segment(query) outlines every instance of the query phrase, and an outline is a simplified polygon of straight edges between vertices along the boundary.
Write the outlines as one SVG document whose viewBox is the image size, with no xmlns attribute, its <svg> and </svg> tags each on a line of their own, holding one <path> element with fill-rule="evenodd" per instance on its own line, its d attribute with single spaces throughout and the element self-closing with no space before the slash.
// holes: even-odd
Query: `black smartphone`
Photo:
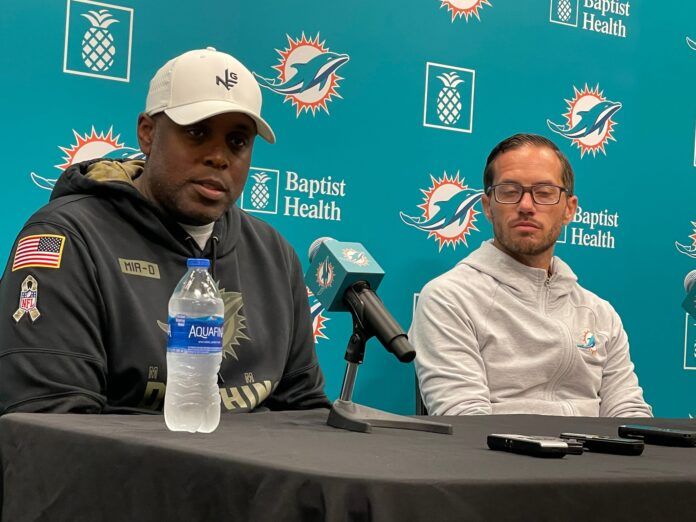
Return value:
<svg viewBox="0 0 696 522">
<path fill-rule="evenodd" d="M 506 451 L 544 458 L 561 458 L 572 451 L 567 442 L 555 437 L 532 436 L 515 434 L 490 434 L 487 438 L 488 447 L 493 450 L 499 450 Z"/>
<path fill-rule="evenodd" d="M 689 447 L 696 446 L 696 431 L 680 429 L 658 427 L 645 425 L 630 424 L 619 426 L 618 431 L 619 436 L 634 439 L 639 439 L 649 444 Z"/>
<path fill-rule="evenodd" d="M 580 442 L 585 450 L 593 452 L 633 456 L 637 456 L 642 454 L 644 449 L 644 444 L 642 440 L 623 438 L 618 438 L 606 436 L 589 434 L 564 432 L 560 434 L 560 438 L 570 441 L 575 441 Z"/>
</svg>

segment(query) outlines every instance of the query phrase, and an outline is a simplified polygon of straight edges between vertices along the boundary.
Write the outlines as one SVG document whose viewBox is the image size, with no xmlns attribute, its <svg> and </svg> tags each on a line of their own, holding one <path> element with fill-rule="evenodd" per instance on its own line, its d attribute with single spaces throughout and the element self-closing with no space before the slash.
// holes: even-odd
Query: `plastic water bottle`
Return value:
<svg viewBox="0 0 696 522">
<path fill-rule="evenodd" d="M 164 407 L 165 423 L 170 430 L 209 433 L 215 430 L 219 424 L 221 399 L 217 382 L 217 376 L 222 358 L 222 344 L 224 313 L 224 304 L 216 284 L 207 270 L 211 262 L 207 259 L 187 259 L 188 270 L 176 287 L 169 302 L 169 336 L 167 348 L 167 380 Z"/>
</svg>

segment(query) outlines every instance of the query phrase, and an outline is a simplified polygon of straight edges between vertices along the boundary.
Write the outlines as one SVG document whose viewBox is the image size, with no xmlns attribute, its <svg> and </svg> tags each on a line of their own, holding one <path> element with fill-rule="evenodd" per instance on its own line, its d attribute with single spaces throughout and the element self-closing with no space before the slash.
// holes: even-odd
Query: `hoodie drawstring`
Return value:
<svg viewBox="0 0 696 522">
<path fill-rule="evenodd" d="M 217 246 L 220 239 L 216 236 L 212 236 L 211 255 L 211 274 L 214 280 L 216 279 L 216 270 L 217 250 Z"/>
</svg>

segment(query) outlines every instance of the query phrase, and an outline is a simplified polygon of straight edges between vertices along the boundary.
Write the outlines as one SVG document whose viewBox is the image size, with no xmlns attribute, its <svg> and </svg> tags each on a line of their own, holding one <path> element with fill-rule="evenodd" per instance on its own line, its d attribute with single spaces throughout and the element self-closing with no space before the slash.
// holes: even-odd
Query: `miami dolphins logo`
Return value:
<svg viewBox="0 0 696 522">
<path fill-rule="evenodd" d="M 693 258 L 696 258 L 696 220 L 691 222 L 692 227 L 694 227 L 693 232 L 689 237 L 692 241 L 690 245 L 685 245 L 679 242 L 675 242 L 675 246 L 679 252 Z"/>
<path fill-rule="evenodd" d="M 696 50 L 696 41 L 695 41 L 688 37 L 686 37 L 686 42 L 687 44 L 692 50 Z"/>
<path fill-rule="evenodd" d="M 581 150 L 581 158 L 587 153 L 592 153 L 595 157 L 598 150 L 606 155 L 605 145 L 609 140 L 616 141 L 613 136 L 612 130 L 616 123 L 612 118 L 623 105 L 619 102 L 611 101 L 605 98 L 598 85 L 593 89 L 589 89 L 586 84 L 582 92 L 573 87 L 576 96 L 571 100 L 565 100 L 568 105 L 568 112 L 563 115 L 566 119 L 566 124 L 557 124 L 547 119 L 547 126 L 554 132 L 572 141 Z"/>
<path fill-rule="evenodd" d="M 439 243 L 439 252 L 446 245 L 455 248 L 460 242 L 468 247 L 466 237 L 473 231 L 478 231 L 474 224 L 476 220 L 475 216 L 480 213 L 475 207 L 482 197 L 483 191 L 471 188 L 466 185 L 463 177 L 460 181 L 459 172 L 453 177 L 449 177 L 445 171 L 442 178 L 436 179 L 431 175 L 432 186 L 426 190 L 421 190 L 425 196 L 422 204 L 417 206 L 423 211 L 422 216 L 410 216 L 400 211 L 400 216 L 403 222 L 420 230 L 428 232 L 428 238 L 433 237 Z"/>
<path fill-rule="evenodd" d="M 474 16 L 480 21 L 479 10 L 485 5 L 493 7 L 488 0 L 441 0 L 441 8 L 446 8 L 451 14 L 453 23 L 458 17 L 464 17 L 466 22 L 468 22 L 469 17 Z"/>
<path fill-rule="evenodd" d="M 329 260 L 328 255 L 325 260 L 320 263 L 317 268 L 315 275 L 315 279 L 320 288 L 319 295 L 325 290 L 331 287 L 333 284 L 335 276 L 335 271 L 333 265 Z"/>
<path fill-rule="evenodd" d="M 323 339 L 330 339 L 323 333 L 326 326 L 326 322 L 330 320 L 324 315 L 324 308 L 308 287 L 307 287 L 312 323 L 313 333 L 315 345 L 318 344 L 320 338 Z"/>
<path fill-rule="evenodd" d="M 240 346 L 240 340 L 251 340 L 244 332 L 246 328 L 246 319 L 241 313 L 243 302 L 242 294 L 238 292 L 226 292 L 224 288 L 220 288 L 220 295 L 224 303 L 223 347 L 223 358 L 230 356 L 239 362 L 239 357 L 234 347 Z M 169 336 L 169 324 L 158 320 L 156 324 Z"/>
<path fill-rule="evenodd" d="M 348 55 L 332 52 L 324 45 L 325 41 L 319 42 L 319 33 L 314 39 L 307 39 L 303 33 L 300 39 L 294 40 L 287 34 L 289 47 L 281 51 L 276 49 L 280 56 L 279 64 L 272 67 L 278 71 L 278 78 L 265 78 L 254 72 L 256 78 L 261 86 L 283 96 L 285 102 L 289 101 L 296 109 L 296 117 L 300 115 L 303 111 L 307 112 L 311 111 L 314 116 L 317 110 L 323 110 L 329 114 L 327 103 L 334 97 L 341 98 L 337 91 L 341 78 L 337 73 L 338 69 L 350 60 Z"/>
<path fill-rule="evenodd" d="M 84 161 L 98 158 L 123 159 L 145 159 L 144 155 L 140 150 L 126 146 L 119 142 L 120 134 L 114 136 L 112 127 L 106 132 L 97 133 L 93 126 L 91 132 L 81 135 L 73 129 L 73 133 L 76 140 L 74 144 L 68 147 L 58 147 L 64 154 L 62 163 L 54 166 L 61 172 L 74 164 Z M 40 188 L 52 191 L 58 178 L 43 177 L 31 171 L 30 175 L 33 182 Z"/>
<path fill-rule="evenodd" d="M 585 349 L 594 354 L 597 350 L 596 345 L 596 339 L 594 334 L 589 329 L 585 329 L 581 336 L 581 343 L 577 344 L 576 343 L 576 347 L 583 349 Z"/>
<path fill-rule="evenodd" d="M 343 258 L 349 262 L 362 267 L 369 265 L 369 260 L 364 252 L 351 248 L 346 248 L 342 250 Z"/>
</svg>

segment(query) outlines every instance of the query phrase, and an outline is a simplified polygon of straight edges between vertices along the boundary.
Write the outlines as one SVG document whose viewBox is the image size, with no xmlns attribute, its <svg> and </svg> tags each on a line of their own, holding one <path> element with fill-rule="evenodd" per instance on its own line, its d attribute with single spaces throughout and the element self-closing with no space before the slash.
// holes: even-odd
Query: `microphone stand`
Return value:
<svg viewBox="0 0 696 522">
<path fill-rule="evenodd" d="M 414 430 L 445 434 L 453 434 L 453 425 L 393 414 L 351 402 L 359 365 L 363 362 L 366 344 L 373 334 L 368 332 L 363 324 L 359 294 L 352 288 L 347 291 L 345 299 L 353 319 L 353 332 L 348 342 L 345 358 L 347 362 L 340 398 L 333 403 L 327 421 L 327 425 L 346 430 L 367 433 L 372 432 L 372 426 L 389 428 Z"/>
</svg>

